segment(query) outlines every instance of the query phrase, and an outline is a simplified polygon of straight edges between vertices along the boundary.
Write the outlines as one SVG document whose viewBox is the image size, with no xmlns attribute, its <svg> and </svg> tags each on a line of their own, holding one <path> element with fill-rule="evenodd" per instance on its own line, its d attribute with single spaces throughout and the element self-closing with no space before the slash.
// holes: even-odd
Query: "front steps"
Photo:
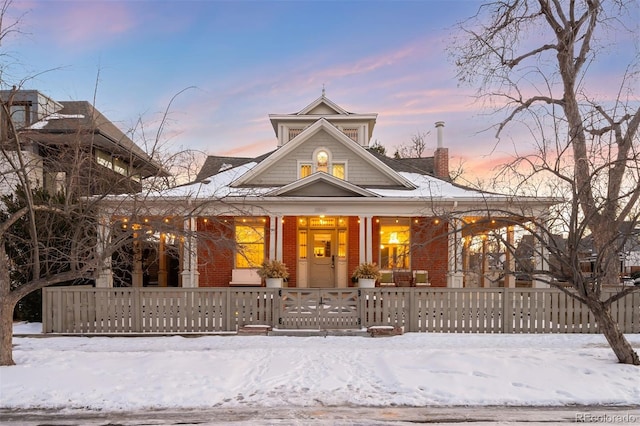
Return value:
<svg viewBox="0 0 640 426">
<path fill-rule="evenodd" d="M 318 336 L 320 337 L 335 336 L 388 337 L 404 334 L 404 327 L 392 326 L 372 326 L 367 328 L 355 329 L 328 329 L 324 330 L 308 329 L 282 329 L 276 328 L 266 325 L 247 325 L 242 327 L 238 330 L 237 335 L 242 336 L 281 336 L 308 337 Z"/>
</svg>

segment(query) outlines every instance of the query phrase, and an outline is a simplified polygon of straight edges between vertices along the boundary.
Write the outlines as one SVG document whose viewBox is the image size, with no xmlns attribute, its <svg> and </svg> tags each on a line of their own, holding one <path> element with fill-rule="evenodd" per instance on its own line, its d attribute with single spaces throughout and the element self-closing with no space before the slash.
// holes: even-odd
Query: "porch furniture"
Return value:
<svg viewBox="0 0 640 426">
<path fill-rule="evenodd" d="M 381 277 L 379 281 L 379 286 L 382 287 L 387 287 L 394 286 L 396 285 L 394 281 L 393 275 L 393 271 L 389 270 L 381 270 L 380 273 L 381 273 Z"/>
<path fill-rule="evenodd" d="M 397 287 L 411 287 L 413 284 L 413 276 L 411 271 L 394 271 L 393 274 L 394 281 Z"/>
<path fill-rule="evenodd" d="M 414 286 L 418 287 L 425 286 L 429 286 L 431 285 L 429 281 L 428 275 L 428 271 L 424 270 L 415 270 L 413 273 L 413 280 Z"/>
<path fill-rule="evenodd" d="M 232 269 L 232 279 L 229 285 L 232 286 L 262 286 L 262 281 L 261 277 L 257 274 L 257 269 Z"/>
</svg>

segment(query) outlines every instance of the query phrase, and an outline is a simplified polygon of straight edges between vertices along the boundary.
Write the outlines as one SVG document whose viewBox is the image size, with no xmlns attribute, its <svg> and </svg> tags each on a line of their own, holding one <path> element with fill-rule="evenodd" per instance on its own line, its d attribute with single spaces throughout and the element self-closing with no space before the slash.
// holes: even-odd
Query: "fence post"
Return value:
<svg viewBox="0 0 640 426">
<path fill-rule="evenodd" d="M 131 312 L 132 316 L 132 326 L 134 332 L 142 332 L 142 297 L 140 293 L 144 289 L 141 287 L 133 287 Z"/>
<path fill-rule="evenodd" d="M 510 289 L 505 287 L 506 288 L 502 288 L 500 293 L 502 298 L 502 333 L 511 333 L 513 329 L 513 309 Z"/>
<path fill-rule="evenodd" d="M 412 332 L 417 331 L 417 326 L 418 322 L 417 315 L 418 310 L 416 308 L 416 288 L 410 288 L 408 293 L 406 293 L 405 298 L 405 304 L 407 311 L 405 315 L 408 320 L 404 323 L 407 325 L 405 332 Z"/>
<path fill-rule="evenodd" d="M 226 288 L 223 312 L 226 312 L 225 318 L 224 331 L 233 331 L 231 329 L 232 317 L 235 315 L 232 308 L 231 299 L 231 288 Z"/>
<path fill-rule="evenodd" d="M 42 290 L 42 332 L 45 333 L 49 332 L 51 325 L 51 314 L 52 316 L 50 289 L 45 286 Z"/>
<path fill-rule="evenodd" d="M 358 288 L 356 291 L 358 295 L 359 305 L 360 324 L 362 328 L 367 328 L 368 324 L 367 317 L 368 319 L 367 305 L 366 300 L 367 296 L 365 292 Z"/>
</svg>

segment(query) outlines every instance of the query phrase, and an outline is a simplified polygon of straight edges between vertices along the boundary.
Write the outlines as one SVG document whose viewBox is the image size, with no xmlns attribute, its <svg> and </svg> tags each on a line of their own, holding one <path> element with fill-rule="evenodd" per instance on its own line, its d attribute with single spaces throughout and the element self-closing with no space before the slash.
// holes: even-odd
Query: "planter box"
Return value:
<svg viewBox="0 0 640 426">
<path fill-rule="evenodd" d="M 361 288 L 374 288 L 376 279 L 360 278 L 358 280 L 358 286 Z"/>
<path fill-rule="evenodd" d="M 279 288 L 283 287 L 283 278 L 267 278 L 265 279 L 266 285 L 266 287 L 271 288 Z"/>
</svg>

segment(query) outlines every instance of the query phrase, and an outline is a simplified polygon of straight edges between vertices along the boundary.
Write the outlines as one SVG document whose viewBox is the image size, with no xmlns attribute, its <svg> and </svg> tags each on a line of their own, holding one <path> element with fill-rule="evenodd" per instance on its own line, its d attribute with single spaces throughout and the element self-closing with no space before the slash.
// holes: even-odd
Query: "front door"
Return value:
<svg viewBox="0 0 640 426">
<path fill-rule="evenodd" d="M 310 259 L 309 278 L 309 287 L 318 288 L 331 288 L 335 287 L 335 266 L 336 258 L 335 231 L 331 230 L 314 230 L 310 232 L 311 244 L 308 245 L 308 259 Z"/>
</svg>

